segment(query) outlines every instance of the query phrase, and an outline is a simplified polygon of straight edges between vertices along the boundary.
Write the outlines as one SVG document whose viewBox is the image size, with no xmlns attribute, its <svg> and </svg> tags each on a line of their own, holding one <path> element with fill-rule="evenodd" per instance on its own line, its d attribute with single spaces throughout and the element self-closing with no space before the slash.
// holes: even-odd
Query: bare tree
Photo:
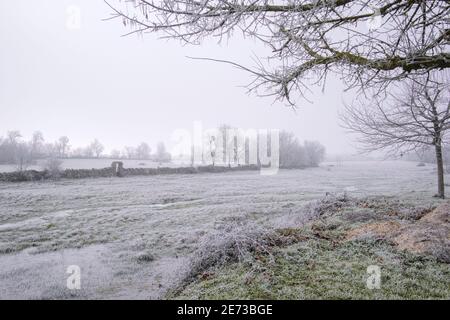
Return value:
<svg viewBox="0 0 450 320">
<path fill-rule="evenodd" d="M 307 162 L 307 166 L 316 167 L 322 162 L 325 156 L 325 147 L 318 142 L 316 141 L 306 141 L 304 142 L 304 146 Z"/>
<path fill-rule="evenodd" d="M 7 134 L 7 139 L 10 145 L 14 146 L 18 144 L 19 142 L 19 140 L 22 136 L 20 132 L 21 131 L 14 130 L 12 131 L 8 131 Z"/>
<path fill-rule="evenodd" d="M 33 134 L 31 141 L 31 158 L 34 159 L 39 156 L 42 151 L 43 146 L 45 141 L 43 135 L 41 131 L 35 131 Z"/>
<path fill-rule="evenodd" d="M 66 157 L 68 149 L 69 149 L 69 139 L 67 136 L 63 136 L 58 139 L 57 145 L 60 157 Z"/>
<path fill-rule="evenodd" d="M 302 167 L 306 166 L 306 155 L 304 149 L 299 142 L 294 133 L 285 131 L 281 131 L 279 137 L 279 142 L 280 166 L 286 168 Z"/>
<path fill-rule="evenodd" d="M 221 146 L 223 159 L 217 159 L 222 161 L 229 166 L 233 163 L 237 164 L 239 156 L 238 151 L 239 146 L 237 142 L 237 129 L 227 124 L 222 124 L 218 129 L 221 135 L 222 139 L 222 148 Z M 217 152 L 217 150 L 214 151 Z"/>
<path fill-rule="evenodd" d="M 0 162 L 5 163 L 15 163 L 16 161 L 15 152 L 16 154 L 17 144 L 19 143 L 19 139 L 21 136 L 19 131 L 8 131 L 5 139 L 1 139 L 0 152 Z"/>
<path fill-rule="evenodd" d="M 324 85 L 328 74 L 335 73 L 344 81 L 348 88 L 364 89 L 373 87 L 382 92 L 393 81 L 414 77 L 430 70 L 450 68 L 450 56 L 448 43 L 450 36 L 450 2 L 446 0 L 292 0 L 286 1 L 264 0 L 140 0 L 130 1 L 106 0 L 113 11 L 111 17 L 122 19 L 124 25 L 131 27 L 131 32 L 164 32 L 166 37 L 178 39 L 186 43 L 197 44 L 210 37 L 217 39 L 227 38 L 239 31 L 246 37 L 256 39 L 270 48 L 272 53 L 257 62 L 256 68 L 250 69 L 233 62 L 225 61 L 252 73 L 256 79 L 248 86 L 250 90 L 264 89 L 279 99 L 285 99 L 292 104 L 291 93 L 295 92 L 304 97 L 311 84 Z"/>
<path fill-rule="evenodd" d="M 59 153 L 58 151 L 58 147 L 57 143 L 44 143 L 43 148 L 44 152 L 47 157 L 57 157 Z"/>
<path fill-rule="evenodd" d="M 218 148 L 216 140 L 217 138 L 217 133 L 212 133 L 208 132 L 204 137 L 205 141 L 204 140 L 204 145 L 207 148 L 205 156 L 202 160 L 204 161 L 207 160 L 211 160 L 212 167 L 213 166 L 215 166 L 217 153 L 219 147 Z"/>
<path fill-rule="evenodd" d="M 165 162 L 169 162 L 171 159 L 171 155 L 166 150 L 166 148 L 163 142 L 159 142 L 161 143 L 158 143 L 157 148 L 155 159 L 157 161 L 160 163 Z"/>
<path fill-rule="evenodd" d="M 359 134 L 359 140 L 364 146 L 363 151 L 387 150 L 389 154 L 400 155 L 411 151 L 433 146 L 435 151 L 438 175 L 438 197 L 444 198 L 444 174 L 442 145 L 446 134 L 450 127 L 450 88 L 434 76 L 427 76 L 413 81 L 409 81 L 396 93 L 391 93 L 387 100 L 376 99 L 370 108 L 360 102 L 346 106 L 346 113 L 342 115 L 343 126 L 351 131 Z"/>
<path fill-rule="evenodd" d="M 119 159 L 121 158 L 121 154 L 120 150 L 114 149 L 110 152 L 110 157 L 114 159 Z"/>
<path fill-rule="evenodd" d="M 28 144 L 24 142 L 18 142 L 15 146 L 14 152 L 15 162 L 18 171 L 21 171 L 26 170 L 31 163 L 32 161 L 30 149 Z"/>
<path fill-rule="evenodd" d="M 96 139 L 89 145 L 89 149 L 92 151 L 93 155 L 98 159 L 104 150 L 104 146 Z"/>
<path fill-rule="evenodd" d="M 136 148 L 136 155 L 138 159 L 149 159 L 150 157 L 151 149 L 150 147 L 147 143 L 143 142 Z"/>
<path fill-rule="evenodd" d="M 20 171 L 26 170 L 26 169 L 31 162 L 31 155 L 29 145 L 21 140 L 22 136 L 20 132 L 16 130 L 7 132 L 7 146 L 6 151 L 9 162 L 13 162 L 17 166 L 17 170 Z"/>
<path fill-rule="evenodd" d="M 131 159 L 132 159 L 136 157 L 136 149 L 133 147 L 129 146 L 125 146 L 123 152 L 126 158 Z"/>
</svg>

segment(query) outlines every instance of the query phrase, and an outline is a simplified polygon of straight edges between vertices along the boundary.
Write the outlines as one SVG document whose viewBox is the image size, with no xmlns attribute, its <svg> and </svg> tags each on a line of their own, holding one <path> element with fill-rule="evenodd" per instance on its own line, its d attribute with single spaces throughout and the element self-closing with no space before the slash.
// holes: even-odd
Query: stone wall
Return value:
<svg viewBox="0 0 450 320">
<path fill-rule="evenodd" d="M 99 169 L 67 169 L 60 172 L 57 176 L 51 175 L 49 171 L 46 170 L 42 171 L 30 170 L 19 172 L 0 173 L 0 181 L 5 182 L 39 181 L 50 179 L 74 179 L 89 178 L 135 176 L 155 175 L 168 174 L 186 174 L 209 173 L 217 173 L 234 171 L 257 170 L 260 168 L 255 165 L 246 165 L 235 167 L 213 166 L 185 167 L 171 168 L 167 167 L 153 168 L 123 168 L 119 171 L 114 167 Z"/>
</svg>

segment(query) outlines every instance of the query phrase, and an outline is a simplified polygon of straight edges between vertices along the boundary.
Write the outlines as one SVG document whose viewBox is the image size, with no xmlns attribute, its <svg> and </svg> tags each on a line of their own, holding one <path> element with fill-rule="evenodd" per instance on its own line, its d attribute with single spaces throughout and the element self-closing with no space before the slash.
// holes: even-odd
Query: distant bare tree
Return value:
<svg viewBox="0 0 450 320">
<path fill-rule="evenodd" d="M 149 145 L 147 143 L 143 142 L 136 148 L 136 155 L 138 159 L 149 159 L 150 157 L 151 149 Z"/>
<path fill-rule="evenodd" d="M 155 160 L 159 162 L 159 163 L 168 162 L 171 160 L 171 155 L 166 150 L 166 148 L 163 142 L 159 142 L 161 143 L 158 143 L 157 148 L 155 159 Z"/>
<path fill-rule="evenodd" d="M 123 152 L 126 158 L 131 159 L 135 158 L 136 156 L 136 150 L 135 148 L 130 146 L 126 146 L 125 148 L 124 146 L 124 150 Z"/>
<path fill-rule="evenodd" d="M 43 148 L 44 152 L 47 157 L 57 157 L 59 153 L 58 148 L 58 147 L 57 143 L 44 143 Z"/>
<path fill-rule="evenodd" d="M 68 149 L 69 149 L 69 139 L 67 136 L 63 136 L 59 138 L 57 144 L 60 158 L 61 157 L 66 157 Z"/>
<path fill-rule="evenodd" d="M 253 73 L 255 79 L 249 87 L 250 90 L 266 89 L 278 99 L 285 99 L 292 104 L 291 93 L 296 92 L 303 96 L 311 84 L 324 84 L 328 74 L 333 72 L 343 79 L 348 88 L 385 90 L 391 82 L 407 78 L 413 78 L 430 70 L 450 68 L 450 56 L 448 43 L 450 36 L 450 1 L 442 0 L 292 0 L 286 1 L 264 0 L 138 0 L 121 2 L 117 0 L 105 1 L 113 10 L 111 18 L 120 18 L 125 26 L 131 26 L 131 32 L 163 32 L 167 38 L 174 38 L 186 43 L 199 44 L 206 38 L 222 39 L 230 37 L 238 30 L 244 37 L 259 40 L 270 48 L 272 53 L 257 62 L 257 67 L 253 70 L 231 62 L 225 61 Z"/>
<path fill-rule="evenodd" d="M 45 141 L 43 135 L 41 131 L 35 131 L 33 134 L 31 141 L 31 158 L 34 159 L 40 155 L 42 151 L 43 147 Z"/>
<path fill-rule="evenodd" d="M 120 150 L 117 150 L 115 149 L 110 152 L 110 157 L 114 159 L 119 159 L 121 158 L 121 154 Z"/>
<path fill-rule="evenodd" d="M 214 165 L 215 167 L 217 152 L 218 147 L 216 141 L 217 137 L 215 133 L 206 133 L 204 137 L 205 141 L 204 146 L 206 146 L 207 150 L 205 151 L 203 150 L 204 153 L 206 153 L 203 159 L 202 160 L 206 162 L 205 160 L 210 160 L 213 167 Z"/>
<path fill-rule="evenodd" d="M 279 148 L 280 162 L 280 166 L 285 168 L 304 167 L 306 166 L 306 154 L 304 149 L 299 142 L 294 133 L 285 131 L 281 131 L 279 137 Z"/>
<path fill-rule="evenodd" d="M 15 158 L 15 163 L 18 171 L 21 171 L 26 170 L 31 163 L 32 161 L 31 155 L 30 148 L 28 144 L 24 142 L 18 142 L 15 146 L 15 150 L 14 154 Z"/>
<path fill-rule="evenodd" d="M 221 147 L 223 151 L 222 153 L 223 159 L 218 159 L 219 161 L 224 163 L 225 164 L 231 165 L 234 159 L 234 141 L 235 140 L 230 137 L 228 137 L 228 134 L 232 129 L 231 125 L 223 124 L 218 129 L 222 137 L 222 145 Z"/>
<path fill-rule="evenodd" d="M 104 150 L 104 146 L 96 139 L 89 145 L 89 149 L 92 151 L 93 155 L 97 158 L 99 158 Z"/>
<path fill-rule="evenodd" d="M 16 130 L 6 132 L 7 136 L 5 152 L 6 159 L 8 163 L 13 163 L 17 166 L 17 170 L 20 171 L 26 170 L 26 168 L 30 165 L 32 160 L 31 157 L 30 146 L 25 142 L 21 140 L 22 136 L 20 132 Z"/>
<path fill-rule="evenodd" d="M 7 139 L 10 145 L 17 145 L 17 144 L 22 136 L 20 132 L 21 131 L 14 130 L 12 131 L 8 131 L 7 134 Z"/>
<path fill-rule="evenodd" d="M 325 156 L 325 147 L 318 142 L 316 141 L 305 141 L 304 143 L 304 147 L 306 156 L 307 166 L 315 167 L 319 165 L 323 160 Z"/>
<path fill-rule="evenodd" d="M 427 76 L 413 81 L 409 81 L 397 92 L 391 93 L 388 100 L 376 99 L 370 107 L 360 102 L 346 106 L 346 113 L 342 115 L 343 126 L 353 132 L 359 134 L 359 141 L 365 146 L 363 150 L 368 152 L 383 149 L 394 155 L 400 155 L 415 150 L 419 150 L 430 146 L 434 146 L 438 173 L 438 197 L 444 198 L 444 175 L 442 146 L 447 132 L 450 128 L 450 88 L 442 81 L 440 76 Z"/>
<path fill-rule="evenodd" d="M 0 147 L 0 162 L 5 163 L 16 163 L 16 157 L 17 147 L 20 142 L 21 135 L 19 131 L 8 131 L 5 139 L 2 139 Z"/>
<path fill-rule="evenodd" d="M 74 148 L 73 147 L 70 153 L 70 157 L 73 158 L 80 158 L 84 157 L 84 148 L 78 147 Z"/>
</svg>

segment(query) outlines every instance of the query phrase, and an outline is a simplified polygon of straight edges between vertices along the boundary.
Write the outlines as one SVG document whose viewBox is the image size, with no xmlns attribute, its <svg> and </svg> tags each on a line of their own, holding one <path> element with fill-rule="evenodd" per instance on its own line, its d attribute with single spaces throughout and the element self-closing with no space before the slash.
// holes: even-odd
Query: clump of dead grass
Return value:
<svg viewBox="0 0 450 320">
<path fill-rule="evenodd" d="M 393 234 L 397 232 L 401 225 L 398 221 L 384 221 L 382 222 L 375 222 L 362 225 L 362 226 L 351 229 L 346 235 L 346 240 L 350 240 L 368 237 L 376 237 L 380 238 L 385 237 L 388 235 Z"/>
<path fill-rule="evenodd" d="M 204 279 L 219 269 L 227 265 L 238 262 L 247 265 L 252 266 L 257 258 L 262 258 L 269 263 L 274 259 L 272 254 L 273 248 L 283 247 L 297 242 L 306 238 L 300 234 L 297 229 L 290 228 L 276 229 L 240 219 L 229 219 L 224 223 L 216 227 L 216 232 L 204 236 L 200 241 L 197 249 L 187 263 L 178 282 L 170 292 L 177 292 L 196 279 Z"/>
<path fill-rule="evenodd" d="M 421 218 L 414 220 L 401 220 L 397 215 L 397 219 L 381 221 L 370 222 L 349 230 L 346 235 L 345 240 L 350 241 L 360 239 L 366 237 L 373 237 L 390 241 L 399 249 L 418 254 L 430 255 L 443 262 L 450 263 L 450 225 L 449 221 L 450 209 L 450 203 L 446 203 L 429 212 L 422 214 Z"/>
<path fill-rule="evenodd" d="M 278 229 L 289 228 L 299 228 L 312 221 L 322 218 L 324 218 L 341 213 L 343 209 L 351 205 L 356 200 L 345 194 L 328 194 L 322 198 L 315 200 L 309 202 L 295 211 L 291 211 L 290 213 L 279 218 L 273 221 L 273 226 Z"/>
</svg>

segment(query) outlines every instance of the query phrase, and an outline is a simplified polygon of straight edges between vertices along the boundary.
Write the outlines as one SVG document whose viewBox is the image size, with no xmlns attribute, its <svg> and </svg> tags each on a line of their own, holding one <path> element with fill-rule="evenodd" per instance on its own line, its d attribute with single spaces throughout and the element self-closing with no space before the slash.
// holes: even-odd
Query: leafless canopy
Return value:
<svg viewBox="0 0 450 320">
<path fill-rule="evenodd" d="M 397 155 L 434 146 L 440 147 L 446 140 L 446 136 L 450 129 L 450 87 L 442 82 L 443 76 L 437 77 L 424 76 L 414 80 L 407 80 L 399 89 L 389 93 L 388 98 L 378 99 L 374 98 L 369 103 L 364 100 L 359 100 L 345 107 L 346 111 L 342 114 L 343 126 L 349 130 L 358 134 L 359 139 L 364 151 L 387 150 L 390 154 Z"/>
<path fill-rule="evenodd" d="M 121 2 L 107 2 L 113 10 L 112 18 L 119 18 L 135 32 L 164 32 L 164 37 L 175 38 L 190 44 L 198 44 L 207 37 L 216 37 L 221 39 L 232 35 L 234 31 L 240 31 L 244 36 L 256 38 L 272 49 L 270 54 L 257 62 L 257 66 L 252 69 L 241 67 L 254 74 L 255 80 L 248 86 L 252 90 L 264 89 L 279 99 L 285 99 L 292 104 L 291 93 L 297 92 L 303 97 L 309 85 L 315 83 L 324 84 L 328 73 L 335 72 L 344 80 L 348 88 L 364 89 L 373 87 L 382 90 L 393 81 L 415 76 L 433 69 L 441 69 L 450 67 L 450 54 L 448 50 L 450 35 L 450 2 L 445 0 L 244 0 L 132 0 Z"/>
</svg>

